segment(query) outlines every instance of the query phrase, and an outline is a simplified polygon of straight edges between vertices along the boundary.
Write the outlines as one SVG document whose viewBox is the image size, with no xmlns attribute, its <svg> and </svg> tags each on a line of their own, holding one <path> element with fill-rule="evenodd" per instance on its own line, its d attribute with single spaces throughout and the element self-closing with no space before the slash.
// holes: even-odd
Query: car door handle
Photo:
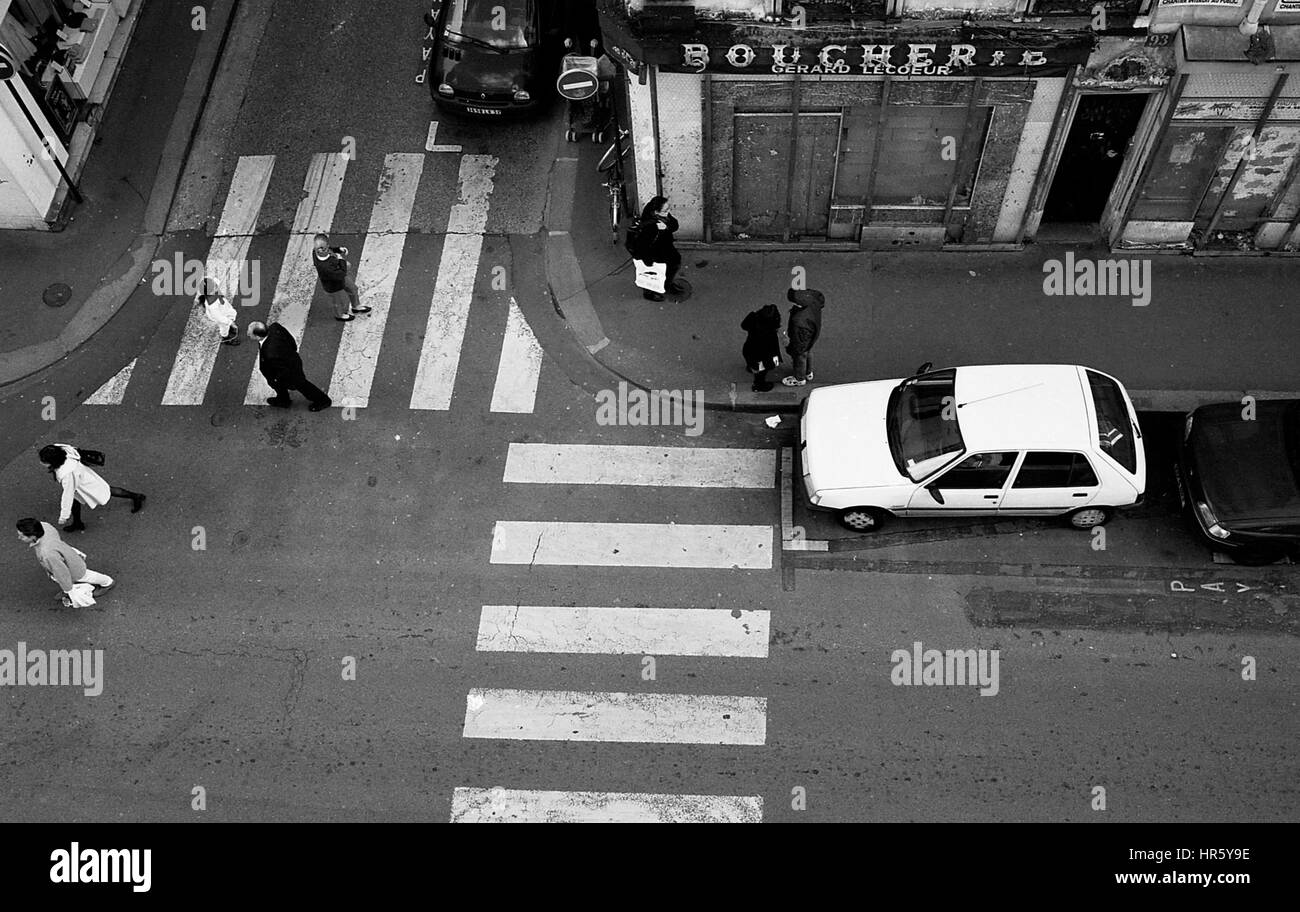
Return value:
<svg viewBox="0 0 1300 912">
<path fill-rule="evenodd" d="M 1072 497 L 1079 498 L 1088 497 L 1087 491 L 1082 493 L 1076 493 L 1072 494 Z"/>
<path fill-rule="evenodd" d="M 1001 496 L 998 494 L 994 494 L 996 495 L 984 495 L 984 499 L 997 499 Z"/>
</svg>

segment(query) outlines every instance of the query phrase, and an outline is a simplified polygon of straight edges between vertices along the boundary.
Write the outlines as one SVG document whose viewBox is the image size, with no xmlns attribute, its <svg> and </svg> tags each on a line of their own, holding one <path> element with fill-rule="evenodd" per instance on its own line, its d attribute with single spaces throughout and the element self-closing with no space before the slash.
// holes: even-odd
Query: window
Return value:
<svg viewBox="0 0 1300 912">
<path fill-rule="evenodd" d="M 1012 488 L 1040 488 L 1089 487 L 1098 485 L 1097 477 L 1085 456 L 1076 453 L 1050 452 L 1030 452 L 1026 456 Z"/>
<path fill-rule="evenodd" d="M 526 48 L 536 44 L 534 0 L 452 0 L 445 30 L 451 35 L 471 43 L 499 49 Z"/>
<path fill-rule="evenodd" d="M 892 393 L 887 407 L 886 426 L 890 448 L 899 471 L 915 481 L 919 481 L 957 456 L 964 447 L 955 408 L 955 368 L 932 372 L 905 380 Z"/>
<path fill-rule="evenodd" d="M 1001 489 L 1015 463 L 1017 452 L 1009 452 L 976 454 L 967 458 L 937 480 L 936 485 L 943 490 L 958 489 Z"/>
<path fill-rule="evenodd" d="M 1130 420 L 1127 397 L 1116 381 L 1089 369 L 1087 373 L 1097 418 L 1098 442 L 1102 450 L 1133 475 L 1137 470 L 1136 429 Z"/>
</svg>

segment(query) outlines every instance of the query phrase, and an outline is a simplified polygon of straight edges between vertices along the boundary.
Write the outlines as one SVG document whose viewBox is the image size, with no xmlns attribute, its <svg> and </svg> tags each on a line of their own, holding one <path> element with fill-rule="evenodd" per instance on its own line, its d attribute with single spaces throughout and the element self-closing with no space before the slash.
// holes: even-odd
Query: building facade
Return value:
<svg viewBox="0 0 1300 912">
<path fill-rule="evenodd" d="M 1259 117 L 1278 61 L 1269 57 L 1265 76 L 1245 57 L 1225 65 L 1252 77 L 1192 90 L 1230 92 L 1243 104 L 1231 110 L 1190 105 L 1186 90 L 1197 65 L 1216 66 L 1197 31 L 1215 26 L 1180 21 L 1180 3 L 1153 10 L 1149 0 L 1103 3 L 1074 0 L 966 0 L 959 7 L 933 0 L 785 4 L 779 0 L 656 3 L 651 0 L 599 0 L 606 51 L 626 68 L 626 115 L 635 143 L 640 201 L 658 193 L 671 197 L 686 237 L 729 243 L 826 242 L 877 248 L 1016 246 L 1036 238 L 1104 240 L 1112 246 L 1186 246 L 1254 219 L 1267 224 L 1259 236 L 1279 245 L 1294 203 L 1286 190 L 1294 183 L 1270 164 L 1290 154 L 1288 130 L 1262 131 L 1250 147 L 1257 160 L 1226 194 L 1222 176 L 1217 195 L 1233 201 L 1250 190 L 1254 202 L 1222 206 L 1212 227 L 1215 188 L 1210 183 L 1189 220 L 1182 171 L 1150 167 L 1159 157 L 1217 158 L 1210 171 L 1231 170 L 1242 131 L 1224 123 L 1188 148 L 1185 127 L 1205 115 Z M 1275 121 L 1291 110 L 1275 101 L 1269 115 Z M 1267 0 L 1266 7 L 1300 0 Z"/>
<path fill-rule="evenodd" d="M 0 81 L 0 229 L 46 229 L 57 224 L 64 205 L 92 143 L 97 112 L 109 94 L 118 65 L 142 0 L 0 0 L 0 75 L 7 77 Z"/>
</svg>

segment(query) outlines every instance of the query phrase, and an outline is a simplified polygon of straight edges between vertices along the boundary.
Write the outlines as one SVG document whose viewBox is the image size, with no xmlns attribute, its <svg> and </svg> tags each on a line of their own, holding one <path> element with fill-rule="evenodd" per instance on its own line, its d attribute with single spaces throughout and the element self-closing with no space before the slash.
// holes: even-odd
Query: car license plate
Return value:
<svg viewBox="0 0 1300 912">
<path fill-rule="evenodd" d="M 475 114 L 499 115 L 503 112 L 499 109 L 498 109 L 467 106 L 467 112 Z"/>
</svg>

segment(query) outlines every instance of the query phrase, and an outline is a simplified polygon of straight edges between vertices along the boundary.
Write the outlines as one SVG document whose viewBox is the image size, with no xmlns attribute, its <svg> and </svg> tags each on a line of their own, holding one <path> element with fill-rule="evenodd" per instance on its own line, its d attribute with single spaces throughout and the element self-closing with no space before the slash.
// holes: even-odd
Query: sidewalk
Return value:
<svg viewBox="0 0 1300 912">
<path fill-rule="evenodd" d="M 0 231 L 0 388 L 54 364 L 89 339 L 115 315 L 142 279 L 149 278 L 148 268 L 159 245 L 185 158 L 197 126 L 228 27 L 240 0 L 212 5 L 206 32 L 192 29 L 190 6 L 158 0 L 145 0 L 78 184 L 85 201 L 65 209 L 66 228 L 59 231 Z M 65 286 L 62 306 L 48 306 L 46 297 L 59 300 L 56 285 Z"/>
<path fill-rule="evenodd" d="M 562 238 L 550 237 L 548 263 L 553 293 L 573 332 L 612 373 L 649 389 L 703 389 L 710 407 L 778 412 L 797 410 L 802 397 L 816 385 L 908 376 L 927 360 L 937 367 L 985 363 L 1081 363 L 1116 375 L 1142 409 L 1183 411 L 1210 400 L 1299 396 L 1300 263 L 1292 259 L 1157 256 L 1074 247 L 1032 246 L 1022 253 L 807 253 L 800 251 L 741 252 L 682 243 L 683 273 L 694 289 L 688 301 L 648 302 L 635 287 L 626 251 L 611 243 L 605 220 L 606 196 L 594 169 L 600 149 L 577 143 L 559 154 L 580 156 L 572 176 L 558 163 L 547 227 L 569 230 L 580 280 Z M 740 354 L 745 335 L 738 326 L 748 311 L 772 301 L 788 316 L 785 294 L 796 266 L 806 270 L 806 285 L 826 294 L 822 334 L 814 349 L 817 383 L 754 394 Z M 1067 251 L 1077 260 L 1146 259 L 1150 264 L 1150 301 L 1135 307 L 1131 297 L 1045 295 L 1043 262 L 1065 258 Z M 572 219 L 565 225 L 563 201 L 573 200 Z M 778 377 L 790 372 L 788 356 Z"/>
</svg>

